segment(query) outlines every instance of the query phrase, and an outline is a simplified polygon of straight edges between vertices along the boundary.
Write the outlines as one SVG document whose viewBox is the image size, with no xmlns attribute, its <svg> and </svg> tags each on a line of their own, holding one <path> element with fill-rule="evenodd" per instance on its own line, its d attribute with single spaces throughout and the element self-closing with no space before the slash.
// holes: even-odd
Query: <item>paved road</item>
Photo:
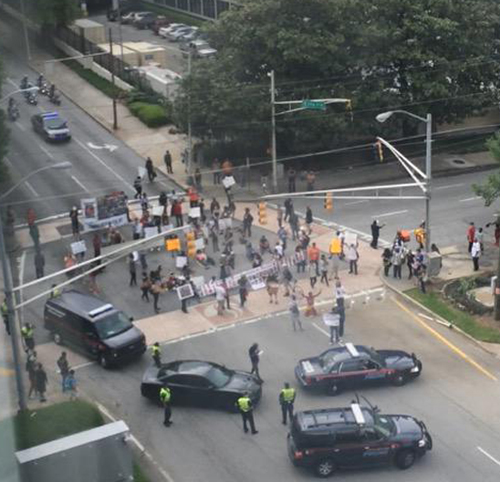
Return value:
<svg viewBox="0 0 500 482">
<path fill-rule="evenodd" d="M 486 208 L 482 199 L 476 197 L 471 187 L 475 183 L 482 183 L 490 172 L 477 172 L 435 179 L 433 183 L 433 191 L 431 209 L 431 217 L 432 239 L 439 247 L 454 245 L 460 245 L 466 249 L 465 236 L 467 227 L 472 220 L 479 227 L 493 220 L 494 214 L 498 209 L 497 204 Z M 305 212 L 306 205 L 310 205 L 316 217 L 337 223 L 363 232 L 370 233 L 370 225 L 375 218 L 386 225 L 381 234 L 381 238 L 392 241 L 398 229 L 414 229 L 425 217 L 425 204 L 423 200 L 334 200 L 334 211 L 326 211 L 323 207 L 323 199 L 299 199 L 293 200 L 297 210 Z M 418 195 L 416 190 L 405 191 L 405 195 Z M 492 239 L 493 230 L 489 229 L 489 235 Z"/>
<path fill-rule="evenodd" d="M 83 390 L 96 397 L 118 416 L 125 419 L 135 434 L 160 464 L 177 480 L 253 481 L 258 480 L 304 480 L 312 477 L 309 472 L 296 469 L 289 462 L 286 451 L 286 429 L 281 425 L 277 396 L 280 387 L 286 379 L 294 384 L 293 368 L 297 359 L 319 353 L 328 346 L 328 338 L 322 331 L 321 321 L 308 322 L 305 333 L 292 331 L 288 317 L 278 316 L 272 319 L 244 325 L 170 344 L 162 348 L 166 360 L 195 358 L 212 360 L 236 368 L 248 369 L 247 349 L 252 342 L 259 341 L 264 352 L 260 371 L 265 381 L 263 399 L 256 411 L 256 423 L 260 434 L 253 436 L 242 433 L 240 416 L 209 410 L 175 407 L 173 413 L 174 426 L 166 430 L 161 424 L 162 410 L 140 397 L 139 388 L 142 372 L 150 363 L 148 357 L 123 369 L 106 372 L 96 365 L 87 366 L 77 372 Z M 370 344 L 377 348 L 399 348 L 414 352 L 423 360 L 424 370 L 421 378 L 403 388 L 387 387 L 360 391 L 386 413 L 407 413 L 426 421 L 434 439 L 435 450 L 404 474 L 393 468 L 376 469 L 367 474 L 356 471 L 342 474 L 343 480 L 358 480 L 361 476 L 373 481 L 447 482 L 496 481 L 500 478 L 500 466 L 481 451 L 500 461 L 500 410 L 495 402 L 500 394 L 498 381 L 493 381 L 489 376 L 500 377 L 498 361 L 458 335 L 433 325 L 429 328 L 390 299 L 383 302 L 374 301 L 367 305 L 357 305 L 348 312 L 346 338 L 357 343 Z M 304 392 L 299 388 L 296 408 L 301 409 L 346 405 L 352 398 L 352 393 L 346 393 L 334 398 Z M 462 357 L 452 350 L 462 350 Z M 479 369 L 487 370 L 491 375 L 487 375 Z M 449 342 L 440 340 L 443 335 Z"/>
</svg>

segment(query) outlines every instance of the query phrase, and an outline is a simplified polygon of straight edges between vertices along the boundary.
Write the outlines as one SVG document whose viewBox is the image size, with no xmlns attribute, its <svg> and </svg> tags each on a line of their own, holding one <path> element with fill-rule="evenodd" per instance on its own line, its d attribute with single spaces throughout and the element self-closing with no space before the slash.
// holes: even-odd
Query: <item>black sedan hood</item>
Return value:
<svg viewBox="0 0 500 482">
<path fill-rule="evenodd" d="M 253 375 L 243 371 L 234 371 L 234 372 L 229 382 L 222 388 L 223 390 L 232 391 L 239 393 L 249 392 L 253 392 L 259 388 L 260 384 L 257 378 Z"/>
<path fill-rule="evenodd" d="M 131 328 L 119 334 L 103 340 L 103 343 L 112 349 L 120 349 L 128 346 L 135 343 L 140 343 L 143 336 L 143 334 L 139 329 L 133 326 Z"/>
<path fill-rule="evenodd" d="M 418 420 L 413 417 L 406 415 L 388 415 L 384 414 L 384 417 L 390 418 L 394 423 L 396 427 L 396 437 L 407 438 L 413 438 L 417 440 L 421 439 L 423 436 L 423 429 Z"/>
<path fill-rule="evenodd" d="M 403 369 L 410 368 L 416 365 L 416 362 L 411 355 L 406 352 L 399 350 L 377 350 L 377 352 L 383 359 L 385 363 L 387 368 L 398 369 Z"/>
</svg>

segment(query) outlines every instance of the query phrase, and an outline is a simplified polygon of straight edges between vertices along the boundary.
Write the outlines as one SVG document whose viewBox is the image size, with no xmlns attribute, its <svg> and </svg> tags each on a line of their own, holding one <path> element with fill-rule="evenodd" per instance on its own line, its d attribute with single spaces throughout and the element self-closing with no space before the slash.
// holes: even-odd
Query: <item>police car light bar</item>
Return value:
<svg viewBox="0 0 500 482">
<path fill-rule="evenodd" d="M 59 114 L 56 112 L 47 112 L 49 113 L 43 113 L 41 118 L 48 119 L 54 118 L 54 119 L 59 117 Z"/>
<path fill-rule="evenodd" d="M 359 353 L 356 348 L 352 343 L 346 343 L 345 346 L 350 355 L 355 358 L 360 356 Z"/>
<path fill-rule="evenodd" d="M 96 316 L 112 309 L 113 309 L 113 305 L 109 304 L 106 304 L 89 312 L 88 315 L 92 318 Z"/>
<path fill-rule="evenodd" d="M 351 403 L 351 409 L 355 420 L 358 425 L 365 425 L 366 423 L 363 413 L 359 404 L 355 403 Z"/>
</svg>

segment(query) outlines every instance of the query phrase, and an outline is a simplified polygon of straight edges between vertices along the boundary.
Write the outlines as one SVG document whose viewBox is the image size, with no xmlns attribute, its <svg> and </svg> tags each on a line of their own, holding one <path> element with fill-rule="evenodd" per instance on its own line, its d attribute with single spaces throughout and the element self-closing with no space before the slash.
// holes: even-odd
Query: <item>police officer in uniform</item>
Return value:
<svg viewBox="0 0 500 482">
<path fill-rule="evenodd" d="M 255 429 L 255 425 L 253 415 L 253 406 L 251 400 L 248 396 L 248 392 L 245 392 L 245 394 L 237 400 L 236 404 L 242 416 L 244 433 L 248 432 L 247 422 L 249 422 L 252 434 L 256 434 L 259 432 Z"/>
<path fill-rule="evenodd" d="M 156 367 L 160 368 L 161 366 L 161 350 L 160 346 L 158 342 L 155 342 L 152 347 L 151 349 L 152 353 L 152 357 Z"/>
<path fill-rule="evenodd" d="M 295 389 L 290 387 L 289 383 L 285 381 L 284 388 L 280 391 L 279 398 L 279 402 L 281 406 L 282 414 L 282 422 L 285 426 L 287 422 L 287 413 L 291 422 L 293 417 L 294 407 L 294 403 L 296 395 Z"/>
<path fill-rule="evenodd" d="M 30 323 L 26 323 L 21 329 L 21 333 L 26 349 L 26 351 L 30 351 L 34 350 L 35 346 L 34 337 L 34 331 L 33 327 Z"/>
<path fill-rule="evenodd" d="M 165 386 L 160 389 L 159 397 L 160 395 L 160 400 L 164 408 L 164 420 L 163 424 L 167 427 L 171 425 L 172 421 L 170 420 L 171 416 L 171 406 L 170 408 L 171 393 L 170 389 L 166 386 Z"/>
<path fill-rule="evenodd" d="M 8 314 L 8 309 L 7 302 L 4 298 L 4 300 L 1 306 L 1 313 L 5 326 L 6 331 L 9 336 L 10 334 L 10 328 Z"/>
</svg>

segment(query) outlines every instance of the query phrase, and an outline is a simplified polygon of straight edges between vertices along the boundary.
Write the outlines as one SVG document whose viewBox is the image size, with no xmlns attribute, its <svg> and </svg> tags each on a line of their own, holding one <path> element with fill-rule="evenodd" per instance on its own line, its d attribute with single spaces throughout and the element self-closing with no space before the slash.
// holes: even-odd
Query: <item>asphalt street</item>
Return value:
<svg viewBox="0 0 500 482">
<path fill-rule="evenodd" d="M 466 251 L 466 231 L 470 222 L 475 222 L 477 227 L 484 227 L 486 223 L 494 220 L 494 215 L 497 210 L 496 206 L 485 207 L 482 198 L 478 198 L 472 191 L 472 185 L 482 183 L 492 171 L 488 172 L 476 172 L 437 178 L 433 180 L 431 208 L 431 228 L 432 242 L 436 243 L 440 248 L 452 245 L 459 245 Z M 323 199 L 298 198 L 293 201 L 296 210 L 305 213 L 306 206 L 310 204 L 315 218 L 333 222 L 366 233 L 370 233 L 370 224 L 376 219 L 385 226 L 381 232 L 381 238 L 392 242 L 398 229 L 415 229 L 425 218 L 425 200 L 408 200 L 402 199 L 374 200 L 333 200 L 333 211 L 324 210 Z M 404 196 L 421 195 L 416 189 L 402 191 Z M 493 239 L 493 229 L 486 230 L 485 238 Z M 393 189 L 390 194 L 396 196 L 400 194 L 398 189 Z M 283 204 L 285 198 L 272 201 Z M 401 183 L 411 181 L 402 179 Z M 386 184 L 397 184 L 397 181 Z"/>
<path fill-rule="evenodd" d="M 286 428 L 281 424 L 277 393 L 285 380 L 297 386 L 292 371 L 298 359 L 320 353 L 329 346 L 321 319 L 305 320 L 305 332 L 293 332 L 287 314 L 269 319 L 247 323 L 163 346 L 163 359 L 167 361 L 179 359 L 204 359 L 226 364 L 230 368 L 249 369 L 248 347 L 256 340 L 262 348 L 261 375 L 264 380 L 262 401 L 254 413 L 259 434 L 254 436 L 243 433 L 240 415 L 211 410 L 173 406 L 173 426 L 167 429 L 162 424 L 162 412 L 159 407 L 141 397 L 139 389 L 142 374 L 151 362 L 148 354 L 138 362 L 117 370 L 105 371 L 96 365 L 85 366 L 76 372 L 83 390 L 100 401 L 118 417 L 125 419 L 138 439 L 174 480 L 200 480 L 239 481 L 272 480 L 277 481 L 309 479 L 312 475 L 306 470 L 294 468 L 288 459 L 286 448 Z M 500 476 L 500 408 L 492 401 L 498 399 L 500 373 L 497 360 L 464 338 L 437 325 L 433 325 L 390 298 L 383 301 L 371 301 L 368 305 L 358 304 L 347 312 L 346 339 L 361 344 L 368 344 L 377 348 L 401 349 L 415 353 L 423 362 L 423 374 L 419 379 L 403 387 L 384 386 L 358 391 L 385 413 L 409 414 L 421 419 L 426 423 L 434 441 L 434 449 L 404 474 L 392 467 L 372 470 L 367 473 L 357 471 L 341 473 L 342 480 L 358 480 L 362 477 L 372 481 L 446 482 L 497 481 Z M 306 392 L 298 387 L 296 410 L 348 405 L 354 394 L 347 392 L 334 398 Z"/>
</svg>

